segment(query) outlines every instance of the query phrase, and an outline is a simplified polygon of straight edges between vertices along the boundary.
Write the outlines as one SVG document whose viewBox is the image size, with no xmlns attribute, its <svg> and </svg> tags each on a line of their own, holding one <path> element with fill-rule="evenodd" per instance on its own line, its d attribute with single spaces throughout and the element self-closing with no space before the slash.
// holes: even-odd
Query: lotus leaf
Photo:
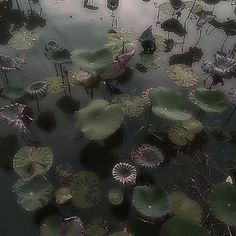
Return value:
<svg viewBox="0 0 236 236">
<path fill-rule="evenodd" d="M 207 112 L 220 113 L 224 111 L 227 107 L 227 100 L 225 95 L 223 91 L 212 89 L 211 90 L 204 88 L 199 88 L 197 89 L 196 89 L 190 93 L 190 100 L 204 111 Z"/>
<path fill-rule="evenodd" d="M 109 104 L 106 100 L 96 99 L 95 99 L 86 107 L 77 112 L 77 120 L 76 125 L 77 129 L 85 134 L 89 139 L 100 140 L 107 138 L 109 136 L 117 130 L 121 125 L 123 121 L 124 117 L 123 112 L 120 106 L 118 105 L 109 105 Z"/>
<path fill-rule="evenodd" d="M 182 218 L 176 217 L 174 217 L 172 218 L 162 225 L 160 232 L 160 236 L 182 236 L 186 235 L 197 236 L 210 236 L 210 235 L 206 229 L 200 225 L 189 220 Z"/>
<path fill-rule="evenodd" d="M 109 49 L 105 48 L 100 48 L 102 49 L 99 49 L 91 51 L 87 49 L 83 49 L 77 50 L 72 53 L 72 61 L 81 69 L 87 72 L 96 73 L 102 72 L 103 70 L 113 62 L 113 55 L 111 51 Z"/>
<path fill-rule="evenodd" d="M 10 86 L 5 86 L 1 92 L 0 93 L 0 97 L 8 100 L 16 100 L 22 98 L 25 94 L 25 89 L 20 87 Z"/>
<path fill-rule="evenodd" d="M 177 217 L 187 219 L 196 222 L 200 222 L 200 221 L 202 217 L 202 210 L 200 204 L 195 201 L 189 198 L 188 197 L 185 193 L 178 191 L 174 192 L 173 192 L 169 195 L 171 199 L 172 203 L 172 211 Z"/>
<path fill-rule="evenodd" d="M 62 78 L 59 76 L 54 76 L 56 77 L 51 77 L 46 80 L 47 84 L 47 89 L 48 93 L 53 95 L 58 94 L 64 91 L 65 86 L 62 81 Z"/>
<path fill-rule="evenodd" d="M 60 188 L 55 192 L 56 203 L 60 205 L 61 204 L 63 204 L 72 198 L 72 196 L 70 188 L 64 187 Z"/>
<path fill-rule="evenodd" d="M 168 77 L 175 82 L 175 84 L 181 87 L 188 87 L 193 86 L 197 84 L 199 80 L 199 77 L 193 72 L 191 68 L 185 65 L 181 64 L 176 64 L 170 66 L 167 71 Z"/>
<path fill-rule="evenodd" d="M 124 73 L 124 71 L 118 68 L 116 64 L 114 63 L 113 63 L 107 67 L 100 73 L 99 74 L 99 79 L 103 81 L 107 81 L 114 80 L 116 79 Z"/>
<path fill-rule="evenodd" d="M 236 226 L 236 200 L 235 202 L 236 196 L 236 187 L 233 185 L 229 183 L 220 183 L 217 185 L 210 191 L 208 200 L 209 204 L 214 216 L 220 220 L 226 223 L 226 224 Z"/>
<path fill-rule="evenodd" d="M 99 179 L 95 173 L 88 171 L 81 171 L 74 175 L 73 174 L 71 187 L 72 193 L 72 203 L 76 206 L 80 208 L 89 208 L 94 206 L 98 204 L 101 198 L 101 191 L 98 186 L 99 180 Z"/>
<path fill-rule="evenodd" d="M 168 135 L 170 140 L 175 144 L 179 146 L 183 146 L 187 144 L 189 142 L 193 140 L 194 140 L 195 134 L 190 131 L 187 130 L 180 125 L 176 125 L 169 130 Z"/>
<path fill-rule="evenodd" d="M 39 38 L 39 36 L 35 33 L 31 31 L 28 31 L 24 29 L 23 30 L 17 31 L 9 41 L 8 43 L 11 47 L 16 49 L 17 50 L 27 50 L 34 46 L 34 44 Z"/>
<path fill-rule="evenodd" d="M 195 3 L 194 8 L 193 6 L 194 2 L 192 1 L 188 1 L 186 2 L 185 3 L 185 8 L 189 10 L 193 9 L 192 10 L 192 13 L 197 13 L 203 11 L 204 8 L 202 4 L 200 4 L 204 2 L 199 1 L 199 3 Z"/>
<path fill-rule="evenodd" d="M 182 122 L 183 129 L 184 128 L 188 131 L 194 134 L 197 134 L 201 132 L 203 128 L 203 126 L 201 122 L 197 120 L 193 117 L 187 120 L 183 121 Z"/>
<path fill-rule="evenodd" d="M 50 148 L 48 147 L 39 147 L 37 148 L 33 146 L 24 146 L 19 149 L 15 155 L 13 162 L 13 167 L 16 173 L 22 177 L 24 179 L 30 178 L 35 175 L 45 174 L 50 168 L 52 166 L 53 160 L 53 154 Z"/>
<path fill-rule="evenodd" d="M 94 74 L 78 69 L 80 68 L 77 68 L 69 70 L 68 74 L 68 78 L 71 85 L 76 87 L 80 86 L 84 86 L 89 87 L 98 79 L 92 75 Z"/>
<path fill-rule="evenodd" d="M 53 192 L 53 187 L 51 183 L 47 181 L 47 180 L 44 176 L 40 175 L 36 175 L 30 179 L 25 182 L 25 181 L 21 180 L 17 181 L 15 185 L 15 191 L 18 197 L 18 203 L 24 208 L 28 211 L 33 211 L 37 209 L 41 208 L 47 204 L 51 196 L 52 190 Z"/>
<path fill-rule="evenodd" d="M 191 118 L 191 115 L 183 111 L 184 106 L 186 102 L 186 101 L 183 95 L 175 90 L 168 88 L 162 87 L 160 87 L 156 89 L 152 89 L 149 96 L 152 104 L 152 111 L 158 116 L 162 118 L 166 118 L 172 120 L 186 120 Z"/>
<path fill-rule="evenodd" d="M 156 70 L 160 68 L 160 66 L 157 62 L 158 59 L 157 54 L 158 53 L 153 53 L 155 54 L 143 54 L 141 57 L 141 61 L 142 65 L 146 67 L 147 68 L 151 68 Z"/>
<path fill-rule="evenodd" d="M 115 188 L 110 190 L 109 191 L 108 195 L 109 199 L 109 202 L 114 205 L 119 205 L 123 202 L 124 198 L 124 193 L 121 189 Z"/>
<path fill-rule="evenodd" d="M 132 203 L 135 208 L 142 216 L 154 219 L 160 218 L 169 213 L 170 213 L 171 209 L 171 202 L 166 192 L 160 188 L 156 187 L 138 186 L 134 188 L 134 190 Z"/>
<path fill-rule="evenodd" d="M 61 217 L 54 215 L 49 217 L 43 222 L 43 223 L 40 228 L 40 236 L 57 236 L 61 235 L 66 236 L 83 236 L 84 230 L 84 229 L 81 219 L 76 216 L 68 218 L 61 219 Z"/>
<path fill-rule="evenodd" d="M 107 222 L 100 218 L 95 218 L 97 219 L 92 220 L 88 225 L 86 228 L 85 232 L 85 236 L 106 236 L 108 232 L 107 223 Z"/>
</svg>

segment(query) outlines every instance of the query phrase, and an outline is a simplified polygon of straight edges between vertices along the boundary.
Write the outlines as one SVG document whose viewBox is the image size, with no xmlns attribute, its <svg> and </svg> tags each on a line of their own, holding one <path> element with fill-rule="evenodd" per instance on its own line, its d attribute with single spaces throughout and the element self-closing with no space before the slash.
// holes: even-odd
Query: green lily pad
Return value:
<svg viewBox="0 0 236 236">
<path fill-rule="evenodd" d="M 17 50 L 27 50 L 34 46 L 35 42 L 37 42 L 39 39 L 39 35 L 38 37 L 37 33 L 30 31 L 25 30 L 27 29 L 22 29 L 18 31 L 17 31 L 9 41 L 8 44 L 13 48 Z"/>
<path fill-rule="evenodd" d="M 124 43 L 126 47 L 130 45 L 134 44 L 134 43 L 137 39 L 133 32 L 129 32 L 124 30 L 122 31 L 118 31 L 115 33 L 108 33 L 108 37 L 109 43 L 104 46 L 109 49 L 113 54 L 114 57 L 116 57 L 122 53 L 123 45 Z"/>
<path fill-rule="evenodd" d="M 22 180 L 17 181 L 14 187 L 16 193 L 18 197 L 18 203 L 24 208 L 28 211 L 33 211 L 37 209 L 41 208 L 47 204 L 51 196 L 53 189 L 53 187 L 51 183 L 47 181 L 47 180 L 44 176 L 40 175 L 36 175 L 27 181 L 26 182 Z"/>
<path fill-rule="evenodd" d="M 99 180 L 98 176 L 92 172 L 88 171 L 81 171 L 74 175 L 73 174 L 71 187 L 72 193 L 72 202 L 76 207 L 83 208 L 90 208 L 98 204 L 101 198 L 101 191 L 99 187 L 98 188 Z"/>
<path fill-rule="evenodd" d="M 191 115 L 183 111 L 185 103 L 186 103 L 185 96 L 173 89 L 162 87 L 160 87 L 156 89 L 152 89 L 149 96 L 152 104 L 152 109 L 153 113 L 162 118 L 166 118 L 172 120 L 186 120 L 191 118 Z"/>
<path fill-rule="evenodd" d="M 70 51 L 63 47 L 59 45 L 59 43 L 55 41 L 51 40 L 52 41 L 49 41 L 45 48 L 45 54 L 49 60 L 53 62 L 53 63 L 60 64 L 64 64 L 71 63 L 71 55 Z"/>
<path fill-rule="evenodd" d="M 102 72 L 103 70 L 113 62 L 113 55 L 111 51 L 109 49 L 105 48 L 100 48 L 102 49 L 99 49 L 91 51 L 87 49 L 83 49 L 77 50 L 72 53 L 72 61 L 81 69 L 87 72 L 96 73 Z"/>
<path fill-rule="evenodd" d="M 102 81 L 109 81 L 114 80 L 116 79 L 124 73 L 124 71 L 118 68 L 116 64 L 114 63 L 112 63 L 112 64 L 108 66 L 100 73 L 99 74 L 99 79 Z"/>
<path fill-rule="evenodd" d="M 170 218 L 167 222 L 162 225 L 160 232 L 160 236 L 182 236 L 186 235 L 197 236 L 210 236 L 209 232 L 203 227 L 200 225 L 189 220 L 182 218 L 176 217 Z"/>
<path fill-rule="evenodd" d="M 0 93 L 0 97 L 8 100 L 16 100 L 22 98 L 25 94 L 25 89 L 20 87 L 10 86 L 5 86 L 1 92 Z"/>
<path fill-rule="evenodd" d="M 53 154 L 50 148 L 48 147 L 39 147 L 37 148 L 33 146 L 24 146 L 19 149 L 15 155 L 13 162 L 13 167 L 16 173 L 22 177 L 24 179 L 30 178 L 35 175 L 45 174 L 50 168 L 52 166 L 53 160 Z"/>
<path fill-rule="evenodd" d="M 84 236 L 106 236 L 108 232 L 107 223 L 107 222 L 100 218 L 97 218 L 93 220 L 87 225 Z"/>
<path fill-rule="evenodd" d="M 183 126 L 179 124 L 169 129 L 168 134 L 169 139 L 176 145 L 181 146 L 183 146 L 189 143 L 190 141 L 194 140 L 195 136 L 191 131 L 189 131 L 182 127 Z"/>
<path fill-rule="evenodd" d="M 54 95 L 59 94 L 63 92 L 66 86 L 63 84 L 62 79 L 60 76 L 54 76 L 56 77 L 51 77 L 46 80 L 47 86 L 47 92 L 50 94 Z"/>
<path fill-rule="evenodd" d="M 221 183 L 217 185 L 210 191 L 208 200 L 210 208 L 215 217 L 229 225 L 231 225 L 236 226 L 236 190 L 235 186 L 229 183 Z"/>
<path fill-rule="evenodd" d="M 77 216 L 73 217 L 61 219 L 61 217 L 59 216 L 54 215 L 49 217 L 43 222 L 43 223 L 40 228 L 40 236 L 57 236 L 61 235 L 66 236 L 79 236 L 83 235 L 84 231 L 84 228 L 81 220 Z"/>
<path fill-rule="evenodd" d="M 112 188 L 114 189 L 109 190 L 108 194 L 109 202 L 114 205 L 119 205 L 123 202 L 124 198 L 124 193 L 121 189 L 117 188 Z"/>
<path fill-rule="evenodd" d="M 111 105 L 105 100 L 95 99 L 86 107 L 77 112 L 76 117 L 76 128 L 80 131 L 84 133 L 89 139 L 97 140 L 101 140 L 106 138 L 115 132 L 121 125 L 123 121 L 124 117 L 122 109 L 119 105 Z"/>
<path fill-rule="evenodd" d="M 191 68 L 185 65 L 180 64 L 176 64 L 170 66 L 167 71 L 168 77 L 175 82 L 175 84 L 181 87 L 189 87 L 193 86 L 197 84 L 199 80 L 199 77 L 195 74 Z"/>
<path fill-rule="evenodd" d="M 158 58 L 159 59 L 157 55 L 157 53 L 153 53 L 155 54 L 145 54 L 141 55 L 141 62 L 143 66 L 147 68 L 151 68 L 156 70 L 160 68 L 160 66 L 157 62 Z"/>
<path fill-rule="evenodd" d="M 223 91 L 212 89 L 211 90 L 204 88 L 199 88 L 197 89 L 196 89 L 190 93 L 190 100 L 204 111 L 206 112 L 219 113 L 223 112 L 227 107 L 227 99 Z"/>
<path fill-rule="evenodd" d="M 192 13 L 196 13 L 201 12 L 204 10 L 204 6 L 202 5 L 204 5 L 203 1 L 199 1 L 197 4 L 196 2 L 193 8 L 193 6 L 194 2 L 192 1 L 183 2 L 185 3 L 185 9 L 190 10 L 192 9 Z"/>
<path fill-rule="evenodd" d="M 75 68 L 68 71 L 68 78 L 71 85 L 77 87 L 81 86 L 85 86 L 88 87 L 94 83 L 97 79 L 93 74 L 82 70 L 78 68 Z"/>
<path fill-rule="evenodd" d="M 184 128 L 188 131 L 194 134 L 197 134 L 201 132 L 203 128 L 203 126 L 201 122 L 197 120 L 193 117 L 187 120 L 181 122 L 183 123 L 181 123 L 183 128 Z"/>
<path fill-rule="evenodd" d="M 196 222 L 200 222 L 200 221 L 202 217 L 202 210 L 200 204 L 195 201 L 189 198 L 188 197 L 185 193 L 178 191 L 174 192 L 173 192 L 169 195 L 171 199 L 172 203 L 172 210 L 171 210 L 177 217 L 187 219 Z"/>
<path fill-rule="evenodd" d="M 170 213 L 171 209 L 171 202 L 166 192 L 160 188 L 156 187 L 138 186 L 134 188 L 134 190 L 132 203 L 138 213 L 145 217 L 152 218 L 150 219 L 155 219 L 160 218 L 169 213 Z"/>
</svg>

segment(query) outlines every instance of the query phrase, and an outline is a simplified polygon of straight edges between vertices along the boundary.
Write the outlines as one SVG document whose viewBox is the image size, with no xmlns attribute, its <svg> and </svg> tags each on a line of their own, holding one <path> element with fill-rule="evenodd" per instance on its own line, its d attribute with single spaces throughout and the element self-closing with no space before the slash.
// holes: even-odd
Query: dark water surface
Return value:
<svg viewBox="0 0 236 236">
<path fill-rule="evenodd" d="M 236 146 L 230 142 L 219 142 L 209 138 L 208 131 L 214 127 L 222 127 L 226 121 L 225 132 L 236 131 L 235 127 L 236 118 L 234 114 L 227 122 L 234 106 L 229 105 L 227 110 L 220 114 L 207 114 L 203 117 L 202 122 L 206 128 L 206 133 L 197 140 L 199 148 L 189 153 L 176 150 L 172 153 L 169 146 L 162 144 L 148 132 L 140 132 L 136 135 L 137 130 L 145 123 L 149 112 L 135 119 L 127 119 L 123 124 L 118 134 L 110 145 L 106 145 L 90 141 L 74 130 L 75 119 L 73 114 L 67 114 L 58 108 L 57 101 L 63 97 L 64 93 L 57 95 L 49 95 L 40 102 L 40 113 L 51 111 L 55 117 L 56 123 L 55 129 L 51 132 L 46 132 L 34 124 L 32 128 L 36 130 L 41 146 L 49 146 L 54 154 L 54 163 L 47 176 L 57 188 L 58 184 L 55 180 L 54 175 L 55 167 L 61 164 L 70 164 L 75 172 L 84 169 L 95 171 L 101 179 L 102 199 L 98 206 L 85 210 L 81 210 L 68 203 L 62 206 L 58 206 L 53 199 L 49 202 L 49 208 L 60 212 L 64 217 L 76 215 L 80 216 L 85 225 L 93 218 L 99 217 L 105 219 L 111 232 L 122 229 L 122 223 L 126 224 L 128 216 L 119 209 L 117 213 L 112 210 L 107 198 L 107 191 L 112 187 L 117 185 L 111 177 L 111 168 L 120 161 L 130 162 L 130 153 L 133 148 L 142 143 L 150 142 L 161 147 L 168 160 L 159 168 L 144 172 L 152 176 L 157 185 L 168 191 L 177 189 L 186 192 L 193 198 L 204 204 L 204 197 L 207 190 L 214 184 L 225 180 L 227 176 L 231 174 L 229 170 L 236 159 Z M 21 72 L 17 71 L 9 73 L 9 82 L 15 86 L 27 86 L 36 81 L 43 80 L 56 75 L 53 65 L 44 55 L 44 47 L 49 40 L 55 40 L 71 51 L 82 48 L 95 49 L 103 46 L 107 41 L 107 33 L 111 28 L 112 19 L 110 10 L 107 9 L 105 0 L 94 2 L 100 9 L 93 11 L 84 8 L 81 0 L 41 0 L 42 12 L 42 17 L 46 19 L 46 25 L 35 29 L 41 38 L 32 48 L 18 53 L 26 62 Z M 16 151 L 24 142 L 20 134 L 3 122 L 0 122 L 0 160 L 2 164 L 0 171 L 0 184 L 1 188 L 0 201 L 0 236 L 7 236 L 21 235 L 30 236 L 39 235 L 39 227 L 42 221 L 37 212 L 28 212 L 17 203 L 17 197 L 13 190 L 13 185 L 19 178 L 12 168 L 11 161 Z M 168 77 L 165 71 L 168 67 L 168 59 L 172 54 L 181 53 L 182 46 L 177 46 L 169 53 L 159 53 L 160 70 L 149 70 L 145 74 L 135 70 L 135 65 L 139 59 L 138 52 L 129 64 L 132 71 L 132 78 L 126 83 L 120 84 L 119 88 L 132 95 L 139 95 L 148 88 L 155 88 L 159 86 L 172 87 L 180 91 L 187 96 L 191 89 L 178 88 Z M 153 33 L 167 38 L 167 34 L 159 26 L 155 27 L 157 11 L 152 1 L 145 3 L 140 0 L 121 0 L 117 12 L 118 26 L 124 28 L 133 30 L 138 36 L 151 25 L 154 25 Z M 204 30 L 198 46 L 203 50 L 203 58 L 212 61 L 214 52 L 220 51 L 226 36 L 222 30 L 216 29 L 210 36 L 206 35 Z M 214 235 L 229 235 L 224 224 L 207 216 L 208 211 L 203 204 L 204 209 L 203 224 Z M 218 21 L 223 22 L 229 18 L 236 19 L 233 6 L 228 2 L 217 3 L 214 13 Z M 185 40 L 184 51 L 196 43 L 200 32 L 196 30 L 196 19 L 188 19 L 186 29 L 188 33 Z M 71 96 L 80 102 L 80 108 L 84 107 L 90 102 L 90 97 L 82 87 L 78 88 L 72 87 Z M 152 130 L 161 133 L 166 133 L 167 128 L 175 123 L 164 121 L 152 114 Z M 0 46 L 0 52 L 11 57 L 16 57 L 16 51 L 3 43 Z M 203 85 L 203 73 L 200 62 L 193 63 L 193 69 L 201 78 L 198 86 Z M 227 52 L 236 44 L 235 36 L 229 36 L 223 51 Z M 28 1 L 19 0 L 20 9 L 26 13 L 29 9 Z M 29 107 L 33 110 L 35 121 L 39 115 L 35 102 L 28 102 Z M 102 85 L 94 91 L 94 98 L 103 98 Z M 199 109 L 189 102 L 188 108 L 196 117 Z M 235 81 L 231 80 L 226 82 L 223 89 L 227 89 L 236 85 Z M 169 37 L 180 43 L 183 42 L 181 38 L 171 33 Z M 180 18 L 180 22 L 184 22 L 189 13 L 185 10 Z M 159 21 L 163 22 L 169 17 L 161 13 Z M 32 7 L 39 13 L 40 7 L 32 3 Z M 8 102 L 0 98 L 0 108 Z M 106 99 L 110 100 L 110 95 L 106 91 Z M 236 231 L 231 230 L 232 235 L 236 235 Z M 96 164 L 89 163 L 88 158 Z M 193 157 L 198 160 L 193 162 Z M 17 8 L 15 1 L 13 6 Z M 137 46 L 137 52 L 141 49 Z M 208 7 L 209 11 L 213 7 Z M 152 235 L 147 232 L 148 236 Z"/>
</svg>

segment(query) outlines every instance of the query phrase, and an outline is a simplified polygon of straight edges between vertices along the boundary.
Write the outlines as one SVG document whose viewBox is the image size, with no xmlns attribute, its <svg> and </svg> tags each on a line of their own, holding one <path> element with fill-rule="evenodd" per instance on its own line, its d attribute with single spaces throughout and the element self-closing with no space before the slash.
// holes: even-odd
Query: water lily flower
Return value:
<svg viewBox="0 0 236 236">
<path fill-rule="evenodd" d="M 135 184 L 137 175 L 137 172 L 135 167 L 126 163 L 122 163 L 120 162 L 114 166 L 112 170 L 112 174 L 113 178 L 119 182 L 124 185 L 130 185 Z"/>
</svg>

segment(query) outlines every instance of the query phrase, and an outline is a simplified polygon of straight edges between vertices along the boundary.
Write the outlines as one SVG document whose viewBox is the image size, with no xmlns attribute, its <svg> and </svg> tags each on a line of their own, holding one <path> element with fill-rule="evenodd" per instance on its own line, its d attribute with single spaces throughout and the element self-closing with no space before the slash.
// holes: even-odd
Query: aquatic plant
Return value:
<svg viewBox="0 0 236 236">
<path fill-rule="evenodd" d="M 18 87 L 14 86 L 4 86 L 3 88 L 2 86 L 0 93 L 0 97 L 5 99 L 8 100 L 15 101 L 25 96 L 25 88 Z"/>
<path fill-rule="evenodd" d="M 62 164 L 58 165 L 55 169 L 55 174 L 54 174 L 57 179 L 61 182 L 64 182 L 70 179 L 73 174 L 73 170 L 71 166 L 67 164 L 68 165 L 63 165 Z"/>
<path fill-rule="evenodd" d="M 136 168 L 134 166 L 130 165 L 127 163 L 122 163 L 120 162 L 113 167 L 112 171 L 112 175 L 115 180 L 124 185 L 131 185 L 135 184 L 136 180 L 137 174 Z"/>
<path fill-rule="evenodd" d="M 56 203 L 60 205 L 63 204 L 68 201 L 72 199 L 72 196 L 70 188 L 66 187 L 61 187 L 63 188 L 60 188 L 55 191 L 55 195 Z"/>
<path fill-rule="evenodd" d="M 151 26 L 143 32 L 139 38 L 139 42 L 140 41 L 145 53 L 149 54 L 153 54 L 156 50 L 156 46 L 155 39 L 152 33 L 152 28 Z"/>
<path fill-rule="evenodd" d="M 82 70 L 78 68 L 75 68 L 68 71 L 68 78 L 71 85 L 76 87 L 81 86 L 90 87 L 94 82 L 97 78 L 93 76 L 93 74 Z"/>
<path fill-rule="evenodd" d="M 109 201 L 112 205 L 119 205 L 123 202 L 124 198 L 124 193 L 121 189 L 117 188 L 112 188 L 114 189 L 110 189 L 108 193 L 108 197 Z"/>
<path fill-rule="evenodd" d="M 154 146 L 152 146 L 148 144 L 143 144 L 138 147 L 134 149 L 131 153 L 131 158 L 135 163 L 135 164 L 148 168 L 154 168 L 158 166 L 164 161 L 164 157 L 162 151 L 158 148 Z"/>
<path fill-rule="evenodd" d="M 47 83 L 44 81 L 39 81 L 35 82 L 26 88 L 25 92 L 29 99 L 38 101 L 44 98 L 47 94 Z"/>
<path fill-rule="evenodd" d="M 53 154 L 50 148 L 48 147 L 39 147 L 37 148 L 33 146 L 22 146 L 17 152 L 13 160 L 13 167 L 16 173 L 22 177 L 23 179 L 27 179 L 32 177 L 36 175 L 42 175 L 46 173 L 50 168 L 52 166 L 53 160 Z"/>
<path fill-rule="evenodd" d="M 107 222 L 104 220 L 100 218 L 97 218 L 93 220 L 86 226 L 85 230 L 85 234 L 83 235 L 88 236 L 95 236 L 93 235 L 100 236 L 106 236 L 108 232 Z"/>
<path fill-rule="evenodd" d="M 169 19 L 165 21 L 161 24 L 161 28 L 165 31 L 172 32 L 181 37 L 185 36 L 187 33 L 187 32 L 180 22 L 176 19 L 174 18 L 170 18 L 172 19 Z"/>
<path fill-rule="evenodd" d="M 119 105 L 111 105 L 105 100 L 95 99 L 86 107 L 82 109 L 76 113 L 76 128 L 80 131 L 84 133 L 89 139 L 100 140 L 104 139 L 113 134 L 116 130 L 120 128 L 124 118 L 123 111 Z"/>
<path fill-rule="evenodd" d="M 0 108 L 0 119 L 1 119 L 7 122 L 9 126 L 10 126 L 17 129 L 20 133 L 27 133 L 28 131 L 28 125 L 34 120 L 25 113 L 26 105 L 21 104 L 17 103 L 13 103 L 15 104 L 5 105 L 4 107 Z"/>
<path fill-rule="evenodd" d="M 21 64 L 24 63 L 23 59 L 17 58 L 11 58 L 3 54 L 0 54 L 0 71 L 7 72 L 17 70 L 21 70 Z"/>
<path fill-rule="evenodd" d="M 63 80 L 61 76 L 54 76 L 56 77 L 51 77 L 46 80 L 47 88 L 47 92 L 50 94 L 55 95 L 60 93 L 63 92 L 66 87 L 63 83 Z"/>
<path fill-rule="evenodd" d="M 138 186 L 136 186 L 133 193 L 132 205 L 133 205 L 138 213 L 143 217 L 153 220 L 160 218 L 170 213 L 171 209 L 171 203 L 170 199 L 168 195 L 165 191 L 158 187 Z"/>
</svg>

